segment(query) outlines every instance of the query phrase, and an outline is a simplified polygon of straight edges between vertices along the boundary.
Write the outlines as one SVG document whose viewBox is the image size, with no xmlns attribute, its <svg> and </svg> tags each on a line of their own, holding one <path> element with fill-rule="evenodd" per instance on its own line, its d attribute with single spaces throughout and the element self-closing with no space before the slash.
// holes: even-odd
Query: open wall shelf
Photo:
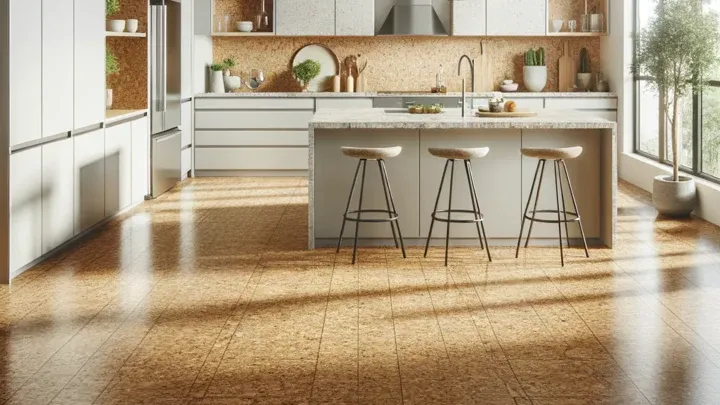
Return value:
<svg viewBox="0 0 720 405">
<path fill-rule="evenodd" d="M 121 37 L 140 38 L 144 38 L 148 35 L 146 33 L 142 33 L 116 32 L 107 31 L 106 33 L 106 37 Z"/>
</svg>

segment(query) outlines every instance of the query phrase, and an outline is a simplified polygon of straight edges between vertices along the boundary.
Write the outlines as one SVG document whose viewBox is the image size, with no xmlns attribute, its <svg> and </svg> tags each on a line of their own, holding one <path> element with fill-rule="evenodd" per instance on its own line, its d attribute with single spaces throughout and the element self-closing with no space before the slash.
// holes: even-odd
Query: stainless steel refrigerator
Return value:
<svg viewBox="0 0 720 405">
<path fill-rule="evenodd" d="M 151 155 L 151 194 L 154 199 L 179 183 L 181 176 L 181 111 L 181 0 L 150 0 L 150 17 L 148 30 L 150 53 L 150 89 Z"/>
</svg>

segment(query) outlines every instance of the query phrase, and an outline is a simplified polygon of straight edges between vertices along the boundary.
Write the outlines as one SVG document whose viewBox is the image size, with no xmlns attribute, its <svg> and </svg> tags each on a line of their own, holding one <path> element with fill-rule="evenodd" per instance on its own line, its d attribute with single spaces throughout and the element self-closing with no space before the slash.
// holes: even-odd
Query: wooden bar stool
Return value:
<svg viewBox="0 0 720 405">
<path fill-rule="evenodd" d="M 564 222 L 568 248 L 570 247 L 568 228 L 568 222 L 577 222 L 580 229 L 586 255 L 589 259 L 588 247 L 580 215 L 565 160 L 578 158 L 582 153 L 584 148 L 578 146 L 565 148 L 522 148 L 521 152 L 523 156 L 539 159 L 534 178 L 524 213 L 516 250 L 516 258 L 518 258 L 522 236 L 526 220 L 531 221 L 525 245 L 527 249 L 531 235 L 534 222 L 549 223 L 558 223 L 561 263 L 564 267 L 564 256 L 562 238 L 562 226 Z M 537 208 L 546 164 L 550 159 L 554 164 L 555 186 L 557 210 L 538 210 Z M 560 169 L 562 165 L 572 201 L 574 212 L 566 211 L 565 206 L 565 200 Z M 557 220 L 536 218 L 538 213 L 551 214 L 557 214 Z M 535 189 L 536 182 L 538 184 L 533 211 L 528 211 Z"/>
<path fill-rule="evenodd" d="M 401 248 L 403 257 L 407 258 L 399 222 L 399 217 L 395 205 L 385 163 L 385 159 L 398 156 L 403 149 L 399 146 L 395 147 L 375 148 L 341 147 L 342 153 L 346 156 L 359 159 L 350 192 L 344 215 L 336 252 L 339 253 L 347 220 L 356 223 L 355 231 L 352 264 L 356 264 L 359 223 L 363 222 L 372 223 L 390 222 L 393 237 L 396 248 Z M 384 192 L 387 210 L 362 208 L 367 160 L 377 161 Z M 350 206 L 354 193 L 361 166 L 362 166 L 362 177 L 360 185 L 360 192 L 357 210 L 350 211 Z M 362 218 L 363 213 L 386 213 L 388 218 Z"/>
<path fill-rule="evenodd" d="M 484 226 L 484 216 L 481 212 L 472 172 L 471 159 L 481 158 L 487 155 L 490 149 L 486 147 L 480 148 L 429 148 L 428 150 L 431 155 L 446 159 L 446 162 L 436 200 L 433 212 L 431 214 L 431 222 L 424 253 L 424 257 L 427 257 L 431 237 L 435 221 L 445 222 L 447 224 L 445 246 L 445 266 L 448 266 L 448 258 L 450 227 L 450 223 L 475 223 L 477 230 L 481 248 L 483 250 L 487 246 L 487 256 L 489 261 L 492 262 L 492 260 Z M 452 196 L 455 164 L 456 160 L 462 160 L 464 164 L 471 198 L 472 210 L 452 209 Z M 438 206 L 448 168 L 449 165 L 451 169 L 450 178 L 448 210 L 438 210 Z M 473 214 L 474 219 L 453 219 L 452 214 Z M 439 217 L 438 214 L 448 214 Z"/>
</svg>

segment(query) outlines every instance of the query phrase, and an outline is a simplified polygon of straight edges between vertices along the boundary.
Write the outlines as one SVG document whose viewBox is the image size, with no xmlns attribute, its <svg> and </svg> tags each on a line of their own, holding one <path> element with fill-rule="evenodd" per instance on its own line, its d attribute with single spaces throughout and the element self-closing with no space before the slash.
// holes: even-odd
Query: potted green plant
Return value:
<svg viewBox="0 0 720 405">
<path fill-rule="evenodd" d="M 697 202 L 695 182 L 692 177 L 679 175 L 679 136 L 682 99 L 700 91 L 705 84 L 703 74 L 712 70 L 718 62 L 718 48 L 720 44 L 720 35 L 718 13 L 703 9 L 701 2 L 694 0 L 664 0 L 658 3 L 655 14 L 648 27 L 637 33 L 636 42 L 636 58 L 632 68 L 633 74 L 649 76 L 653 79 L 647 82 L 650 88 L 660 95 L 666 116 L 670 125 L 672 152 L 672 176 L 663 175 L 655 177 L 653 187 L 653 204 L 661 214 L 673 216 L 687 216 L 695 209 Z"/>
<path fill-rule="evenodd" d="M 223 72 L 226 66 L 222 63 L 214 63 L 210 65 L 211 75 L 211 88 L 212 93 L 217 93 L 221 94 L 226 92 L 225 91 Z"/>
<path fill-rule="evenodd" d="M 299 81 L 303 89 L 303 91 L 307 91 L 310 82 L 314 79 L 319 75 L 321 70 L 321 66 L 318 61 L 313 60 L 309 59 L 304 61 L 293 67 L 292 71 L 297 80 Z"/>
<path fill-rule="evenodd" d="M 123 32 L 125 29 L 126 20 L 108 20 L 106 24 L 106 30 L 112 32 Z M 120 8 L 120 4 L 119 0 L 106 0 L 106 16 L 110 16 L 115 14 L 119 12 Z"/>
<path fill-rule="evenodd" d="M 523 76 L 525 87 L 532 92 L 542 92 L 547 83 L 547 68 L 545 62 L 545 51 L 542 47 L 537 50 L 531 49 L 524 53 L 524 59 Z"/>
<path fill-rule="evenodd" d="M 580 52 L 580 61 L 577 76 L 577 84 L 579 89 L 583 91 L 588 91 L 590 87 L 590 83 L 592 75 L 591 72 L 591 67 L 589 53 L 587 48 L 583 47 Z"/>
<path fill-rule="evenodd" d="M 105 68 L 106 66 L 106 79 L 113 75 L 117 74 L 120 70 L 119 65 L 117 59 L 111 51 L 106 49 Z M 106 109 L 111 109 L 113 102 L 113 90 L 106 87 Z"/>
</svg>

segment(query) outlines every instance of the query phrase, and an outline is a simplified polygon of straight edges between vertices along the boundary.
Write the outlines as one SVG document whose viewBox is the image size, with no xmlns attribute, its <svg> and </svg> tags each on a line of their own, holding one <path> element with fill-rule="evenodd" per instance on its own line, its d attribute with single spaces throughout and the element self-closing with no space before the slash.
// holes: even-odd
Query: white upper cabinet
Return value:
<svg viewBox="0 0 720 405">
<path fill-rule="evenodd" d="M 192 79 L 193 59 L 193 54 L 192 54 L 194 38 L 193 31 L 193 12 L 194 6 L 192 0 L 184 0 L 181 4 L 181 93 L 181 98 L 186 99 L 192 97 L 192 92 L 193 83 Z"/>
<path fill-rule="evenodd" d="M 452 29 L 451 34 L 461 36 L 483 36 L 487 34 L 486 17 L 486 0 L 455 0 L 452 4 Z"/>
<path fill-rule="evenodd" d="M 498 36 L 533 36 L 546 35 L 547 13 L 546 14 L 547 0 L 487 0 L 487 35 Z"/>
<path fill-rule="evenodd" d="M 43 127 L 42 131 L 43 137 L 51 136 L 72 130 L 74 118 L 72 97 L 74 90 L 74 56 L 72 50 L 74 46 L 74 7 L 73 0 L 43 0 L 42 5 L 42 118 Z"/>
<path fill-rule="evenodd" d="M 308 35 L 327 36 L 335 35 L 335 0 L 276 0 L 276 34 L 287 36 L 304 36 Z"/>
<path fill-rule="evenodd" d="M 10 119 L 10 132 L 9 137 L 11 146 L 38 139 L 42 136 L 42 90 L 41 86 L 42 46 L 42 7 L 41 0 L 15 0 L 10 2 L 9 32 L 11 45 L 9 50 L 10 90 L 9 97 Z"/>
<path fill-rule="evenodd" d="M 73 160 L 74 150 L 72 137 L 59 141 L 50 143 L 42 146 L 42 182 L 43 186 L 42 213 L 42 251 L 44 255 L 73 237 L 74 233 L 74 165 Z"/>
<path fill-rule="evenodd" d="M 74 0 L 75 7 L 74 40 L 74 129 L 83 128 L 103 122 L 105 113 L 105 6 L 102 1 L 92 0 Z"/>
<path fill-rule="evenodd" d="M 335 34 L 339 36 L 374 36 L 375 13 L 373 0 L 335 0 L 335 20 L 336 30 Z"/>
</svg>

